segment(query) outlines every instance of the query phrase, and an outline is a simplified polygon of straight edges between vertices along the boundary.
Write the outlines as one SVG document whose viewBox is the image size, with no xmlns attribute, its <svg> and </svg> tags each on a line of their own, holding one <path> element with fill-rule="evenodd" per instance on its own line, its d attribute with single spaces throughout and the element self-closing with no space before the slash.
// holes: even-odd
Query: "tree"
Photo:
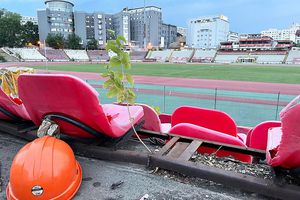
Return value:
<svg viewBox="0 0 300 200">
<path fill-rule="evenodd" d="M 37 45 L 39 40 L 38 30 L 38 26 L 33 24 L 32 22 L 28 22 L 22 26 L 21 33 L 21 41 L 23 45 L 25 45 L 29 43 L 34 44 L 32 45 Z"/>
<path fill-rule="evenodd" d="M 66 42 L 66 46 L 70 49 L 81 49 L 82 47 L 81 42 L 81 38 L 75 34 L 74 33 L 69 35 L 68 36 Z"/>
<path fill-rule="evenodd" d="M 4 9 L 1 9 L 0 12 L 0 47 L 6 46 L 11 47 L 17 47 L 22 46 L 22 43 L 20 38 L 21 28 L 21 22 L 20 24 L 21 17 L 20 15 L 16 13 L 10 12 Z"/>
<path fill-rule="evenodd" d="M 59 33 L 60 34 L 53 34 L 51 33 L 47 35 L 46 41 L 47 45 L 55 49 L 59 49 L 64 48 L 64 37 L 63 35 Z"/>
<path fill-rule="evenodd" d="M 92 39 L 88 41 L 87 45 L 87 49 L 95 50 L 98 49 L 98 41 L 96 39 Z"/>
</svg>

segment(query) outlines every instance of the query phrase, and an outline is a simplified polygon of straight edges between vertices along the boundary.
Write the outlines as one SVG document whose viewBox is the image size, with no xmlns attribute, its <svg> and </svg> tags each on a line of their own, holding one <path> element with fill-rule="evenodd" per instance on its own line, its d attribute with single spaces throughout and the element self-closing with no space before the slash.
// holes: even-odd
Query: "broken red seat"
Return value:
<svg viewBox="0 0 300 200">
<path fill-rule="evenodd" d="M 2 89 L 0 87 L 0 119 L 12 121 L 25 120 L 30 120 L 30 118 L 22 102 L 19 98 L 13 98 L 4 93 Z"/>
<path fill-rule="evenodd" d="M 201 140 L 203 140 L 215 142 L 244 147 L 246 147 L 246 146 L 243 141 L 242 141 L 237 137 L 220 132 L 210 129 L 192 124 L 186 123 L 180 123 L 171 128 L 170 133 L 177 135 L 184 136 Z M 252 156 L 247 155 L 245 154 L 237 153 L 229 151 L 214 149 L 216 148 L 204 147 L 200 146 L 198 150 L 199 153 L 215 154 L 216 156 L 223 157 L 227 157 L 231 156 L 240 161 L 245 162 L 251 163 L 252 161 Z"/>
<path fill-rule="evenodd" d="M 236 123 L 234 121 L 230 116 L 225 113 L 221 111 L 189 106 L 184 106 L 176 109 L 172 115 L 172 127 L 170 133 L 183 136 L 216 142 L 239 146 L 246 147 L 246 145 L 242 139 L 238 136 Z M 215 153 L 217 156 L 224 157 L 232 156 L 236 159 L 245 162 L 252 162 L 252 156 L 249 155 L 222 150 L 218 150 L 214 148 L 200 147 L 197 152 L 204 153 Z"/>
<path fill-rule="evenodd" d="M 285 107 L 280 113 L 281 127 L 277 127 L 269 129 L 268 134 L 268 142 L 266 152 L 266 156 L 268 164 L 274 167 L 280 167 L 288 169 L 299 168 L 300 166 L 300 125 L 299 127 L 300 121 L 300 103 L 299 105 L 300 96 L 298 96 Z"/>
<path fill-rule="evenodd" d="M 146 130 L 153 131 L 161 133 L 168 133 L 171 127 L 171 116 L 162 114 L 160 115 L 157 114 L 155 110 L 151 107 L 145 104 L 138 104 L 138 105 L 143 107 L 144 115 L 144 117 L 143 118 L 145 123 L 143 124 L 142 128 Z M 164 119 L 167 118 L 169 119 Z"/>
<path fill-rule="evenodd" d="M 142 104 L 144 111 L 144 117 L 145 123 L 143 127 L 144 129 L 158 132 L 163 133 L 170 133 L 182 136 L 217 142 L 246 147 L 244 140 L 245 140 L 246 134 L 250 129 L 247 127 L 241 127 L 243 134 L 238 134 L 237 131 L 238 128 L 232 118 L 225 113 L 220 111 L 206 109 L 202 108 L 187 106 L 180 107 L 176 109 L 172 115 L 158 115 L 151 107 Z M 197 150 L 201 153 L 216 153 L 217 156 L 232 156 L 236 159 L 245 162 L 252 162 L 252 157 L 244 154 L 221 150 L 214 149 L 214 148 L 201 147 Z"/>
<path fill-rule="evenodd" d="M 33 75 L 21 75 L 18 80 L 19 94 L 32 120 L 36 125 L 40 125 L 44 118 L 48 116 L 59 124 L 61 132 L 67 135 L 86 138 L 95 137 L 103 138 L 104 137 L 115 139 L 121 138 L 127 134 L 132 127 L 129 118 L 129 114 L 126 106 L 107 104 L 101 105 L 99 101 L 97 91 L 85 82 L 77 77 L 66 75 L 35 74 Z M 139 106 L 130 106 L 129 109 L 134 125 L 139 124 L 143 116 L 143 109 Z"/>
<path fill-rule="evenodd" d="M 266 121 L 259 124 L 251 130 L 248 132 L 246 143 L 248 147 L 265 151 L 267 146 L 268 136 L 268 131 L 270 128 L 279 127 L 281 126 L 281 122 L 279 121 Z"/>
</svg>

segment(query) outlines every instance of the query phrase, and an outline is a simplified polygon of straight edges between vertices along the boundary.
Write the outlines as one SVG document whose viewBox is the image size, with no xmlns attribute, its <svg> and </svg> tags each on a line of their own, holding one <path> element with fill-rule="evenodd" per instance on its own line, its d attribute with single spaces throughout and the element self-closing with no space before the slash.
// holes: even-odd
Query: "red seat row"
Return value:
<svg viewBox="0 0 300 200">
<path fill-rule="evenodd" d="M 296 126 L 300 119 L 300 105 L 294 103 L 300 98 L 295 100 L 284 109 L 281 114 L 282 122 L 273 122 L 271 121 L 262 123 L 253 128 L 243 128 L 238 127 L 232 118 L 224 112 L 220 111 L 188 106 L 184 106 L 177 108 L 171 116 L 165 115 L 157 115 L 153 109 L 146 105 L 129 106 L 129 111 L 126 106 L 113 104 L 100 104 L 97 91 L 85 82 L 80 79 L 73 76 L 65 75 L 33 74 L 35 75 L 21 75 L 18 80 L 19 96 L 23 103 L 19 100 L 10 98 L 0 90 L 0 105 L 4 114 L 0 116 L 1 119 L 8 120 L 12 116 L 26 120 L 31 119 L 36 125 L 40 125 L 43 119 L 50 118 L 59 124 L 62 133 L 71 136 L 86 138 L 100 137 L 118 140 L 125 136 L 131 130 L 132 125 L 136 125 L 145 120 L 143 128 L 149 130 L 164 133 L 170 133 L 183 136 L 205 140 L 229 144 L 244 147 L 249 147 L 262 150 L 267 150 L 267 159 L 269 164 L 273 166 L 280 166 L 286 168 L 291 168 L 300 167 L 300 149 L 298 143 L 300 139 L 300 129 Z M 249 155 L 204 147 L 200 147 L 197 152 L 204 153 L 214 153 L 218 156 L 233 156 L 234 158 L 244 162 L 251 162 L 253 158 Z M 244 133 L 238 133 L 239 130 L 244 130 Z"/>
</svg>

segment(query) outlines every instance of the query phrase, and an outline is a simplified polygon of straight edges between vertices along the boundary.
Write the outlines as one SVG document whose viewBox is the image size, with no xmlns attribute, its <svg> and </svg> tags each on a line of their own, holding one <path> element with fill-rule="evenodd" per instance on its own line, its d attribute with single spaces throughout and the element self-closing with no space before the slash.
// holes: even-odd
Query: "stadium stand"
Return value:
<svg viewBox="0 0 300 200">
<path fill-rule="evenodd" d="M 200 62 L 204 63 L 213 62 L 215 56 L 217 51 L 215 50 L 196 50 L 193 57 L 192 56 L 191 62 Z"/>
<path fill-rule="evenodd" d="M 300 49 L 294 49 L 296 50 L 292 50 L 290 51 L 286 61 L 287 64 L 300 64 Z"/>
<path fill-rule="evenodd" d="M 250 54 L 246 51 L 229 51 L 231 52 L 223 51 L 218 51 L 215 60 L 216 63 L 234 63 L 238 61 L 239 59 L 247 57 Z"/>
<path fill-rule="evenodd" d="M 43 61 L 47 60 L 37 49 L 33 48 L 7 48 L 15 57 L 20 58 L 25 61 Z"/>
<path fill-rule="evenodd" d="M 159 62 L 168 62 L 171 55 L 173 51 L 174 50 L 168 49 L 167 50 L 159 51 L 149 51 L 147 57 L 147 59 L 154 59 Z"/>
<path fill-rule="evenodd" d="M 47 48 L 46 51 L 46 53 L 44 49 L 40 49 L 39 52 L 49 60 L 52 61 L 69 61 L 70 59 L 63 50 L 59 49 L 55 49 Z"/>
<path fill-rule="evenodd" d="M 89 58 L 87 52 L 84 50 L 76 50 L 66 49 L 64 50 L 67 55 L 71 60 L 78 61 L 89 61 Z"/>
<path fill-rule="evenodd" d="M 19 60 L 18 58 L 13 55 L 13 53 L 9 53 L 5 48 L 1 48 L 0 51 L 0 56 L 1 56 L 6 60 L 4 61 L 11 62 L 18 62 Z"/>
<path fill-rule="evenodd" d="M 189 62 L 191 58 L 193 55 L 193 50 L 184 50 L 180 51 L 174 51 L 171 56 L 169 62 L 176 63 L 185 63 Z"/>
<path fill-rule="evenodd" d="M 105 51 L 107 50 L 88 50 L 87 53 L 89 57 L 90 60 L 93 61 L 104 62 L 109 60 L 109 56 L 107 52 Z"/>
<path fill-rule="evenodd" d="M 130 54 L 131 60 L 134 61 L 139 62 L 144 61 L 147 54 L 147 51 L 131 51 Z"/>
<path fill-rule="evenodd" d="M 285 51 L 256 51 L 251 53 L 248 55 L 255 56 L 256 58 L 256 63 L 261 64 L 278 64 L 283 63 L 287 52 Z"/>
</svg>

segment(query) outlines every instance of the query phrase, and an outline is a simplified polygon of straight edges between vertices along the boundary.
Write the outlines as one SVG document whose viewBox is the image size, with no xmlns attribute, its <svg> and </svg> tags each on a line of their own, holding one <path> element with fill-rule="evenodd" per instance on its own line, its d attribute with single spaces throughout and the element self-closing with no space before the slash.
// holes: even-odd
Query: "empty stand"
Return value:
<svg viewBox="0 0 300 200">
<path fill-rule="evenodd" d="M 208 62 L 212 62 L 215 56 L 217 51 L 215 50 L 196 50 L 194 55 L 191 61 L 194 62 L 202 62 L 206 63 Z"/>
<path fill-rule="evenodd" d="M 130 54 L 131 60 L 134 61 L 144 61 L 145 58 L 147 54 L 147 51 L 131 51 Z"/>
<path fill-rule="evenodd" d="M 76 61 L 89 61 L 89 58 L 87 52 L 84 50 L 74 50 L 66 49 L 64 50 L 68 57 L 73 60 Z"/>
<path fill-rule="evenodd" d="M 63 50 L 59 49 L 53 49 L 47 48 L 45 53 L 45 49 L 40 49 L 39 52 L 49 60 L 52 61 L 69 61 L 70 59 Z"/>
<path fill-rule="evenodd" d="M 171 56 L 170 58 L 170 62 L 175 63 L 187 63 L 191 58 L 193 54 L 193 50 L 184 50 L 180 51 L 174 51 Z"/>
<path fill-rule="evenodd" d="M 91 61 L 100 61 L 104 62 L 109 60 L 109 56 L 107 52 L 105 51 L 107 50 L 88 50 L 87 53 Z"/>
<path fill-rule="evenodd" d="M 289 64 L 300 64 L 300 50 L 292 50 L 288 53 L 290 54 L 288 55 L 286 63 Z"/>
<path fill-rule="evenodd" d="M 9 51 L 16 57 L 26 61 L 43 61 L 47 60 L 37 49 L 31 48 L 8 48 Z"/>
<path fill-rule="evenodd" d="M 1 48 L 0 51 L 0 56 L 3 56 L 5 60 L 5 61 L 10 62 L 16 62 L 20 60 L 16 57 L 15 57 L 13 53 L 11 53 L 4 48 Z"/>
<path fill-rule="evenodd" d="M 147 56 L 148 59 L 154 59 L 158 61 L 159 62 L 164 62 L 169 61 L 169 59 L 173 51 L 174 50 L 166 49 L 168 50 L 158 51 L 149 51 L 148 55 Z"/>
</svg>

